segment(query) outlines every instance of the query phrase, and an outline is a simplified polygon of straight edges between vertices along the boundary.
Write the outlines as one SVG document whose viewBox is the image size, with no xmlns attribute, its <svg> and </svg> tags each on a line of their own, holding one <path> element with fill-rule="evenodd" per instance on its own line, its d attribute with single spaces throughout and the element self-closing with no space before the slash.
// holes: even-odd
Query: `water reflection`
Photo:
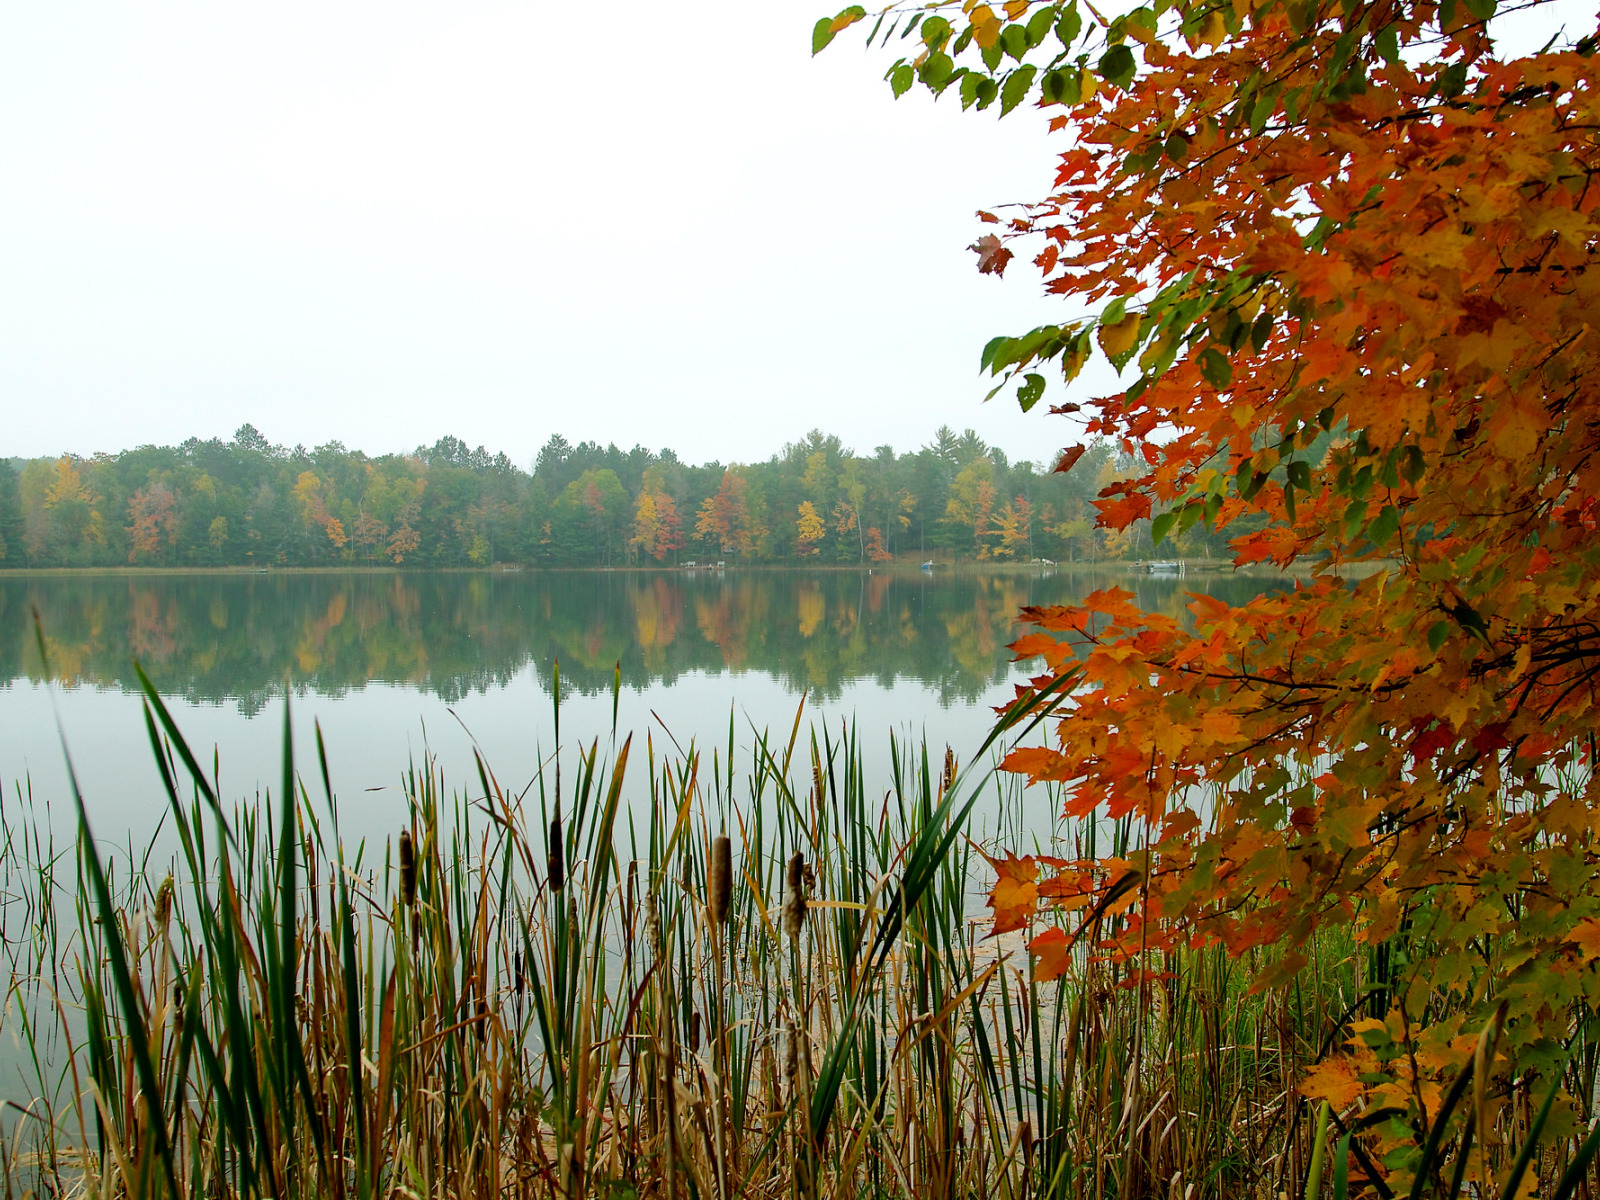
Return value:
<svg viewBox="0 0 1600 1200">
<path fill-rule="evenodd" d="M 1240 576 L 1194 575 L 1181 579 L 1086 573 L 622 572 L 375 573 L 0 577 L 0 681 L 43 677 L 29 614 L 42 613 L 52 676 L 64 684 L 133 690 L 132 660 L 139 659 L 162 692 L 203 704 L 235 703 L 246 714 L 257 713 L 289 678 L 297 689 L 334 697 L 376 681 L 409 685 L 449 701 L 504 687 L 529 665 L 547 693 L 557 659 L 565 686 L 589 694 L 609 690 L 617 663 L 627 688 L 670 685 L 686 672 L 765 672 L 790 689 L 829 699 L 850 681 L 919 682 L 939 704 L 969 703 L 1011 674 L 1007 644 L 1022 632 L 1014 617 L 1023 605 L 1063 603 L 1112 583 L 1135 590 L 1143 608 L 1181 616 L 1191 590 L 1240 600 L 1278 582 Z"/>
</svg>

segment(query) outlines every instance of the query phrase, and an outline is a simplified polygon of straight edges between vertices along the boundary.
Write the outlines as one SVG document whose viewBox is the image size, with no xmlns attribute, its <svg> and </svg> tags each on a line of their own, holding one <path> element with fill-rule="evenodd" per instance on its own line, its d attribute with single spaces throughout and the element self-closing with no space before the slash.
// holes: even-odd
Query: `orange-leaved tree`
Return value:
<svg viewBox="0 0 1600 1200">
<path fill-rule="evenodd" d="M 915 48 L 887 74 L 896 95 L 920 84 L 975 108 L 1044 105 L 1061 151 L 1052 194 L 990 224 L 975 246 L 981 271 L 998 275 L 1022 252 L 1077 319 L 990 341 L 981 364 L 1031 410 L 1055 378 L 1073 381 L 1097 350 L 1120 371 L 1119 391 L 1051 404 L 1089 434 L 1115 438 L 1147 468 L 1101 492 L 1098 523 L 1113 531 L 1148 518 L 1157 542 L 1202 523 L 1232 531 L 1237 563 L 1307 564 L 1301 584 L 1236 606 L 1197 594 L 1184 624 L 1140 611 L 1127 591 L 1107 588 L 1077 606 L 1027 610 L 1036 628 L 1015 649 L 1048 665 L 1020 695 L 1017 712 L 1049 713 L 1047 742 L 1013 750 L 1007 768 L 1062 787 L 1068 813 L 1130 817 L 1146 832 L 1142 850 L 1115 864 L 1007 860 L 995 895 L 997 928 L 1020 928 L 1039 905 L 1126 906 L 1116 947 L 1136 973 L 1148 954 L 1205 944 L 1272 949 L 1265 988 L 1294 977 L 1312 931 L 1342 924 L 1371 950 L 1361 1011 L 1299 1085 L 1303 1095 L 1397 1116 L 1369 1132 L 1399 1182 L 1417 1172 L 1446 1090 L 1472 1060 L 1481 1030 L 1500 1039 L 1498 1082 L 1548 1092 L 1562 1054 L 1600 1003 L 1600 794 L 1594 771 L 1600 636 L 1600 263 L 1596 259 L 1600 119 L 1592 29 L 1563 32 L 1538 4 L 1471 0 L 1176 0 L 1104 17 L 1089 3 L 968 3 L 895 6 L 879 16 L 872 36 Z M 1072 925 L 1033 940 L 1042 976 L 1067 968 Z M 1497 37 L 1545 28 L 1550 42 L 1517 58 Z M 867 14 L 855 7 L 817 25 L 815 49 Z M 1057 469 L 1070 470 L 1083 446 L 1063 450 Z"/>
</svg>

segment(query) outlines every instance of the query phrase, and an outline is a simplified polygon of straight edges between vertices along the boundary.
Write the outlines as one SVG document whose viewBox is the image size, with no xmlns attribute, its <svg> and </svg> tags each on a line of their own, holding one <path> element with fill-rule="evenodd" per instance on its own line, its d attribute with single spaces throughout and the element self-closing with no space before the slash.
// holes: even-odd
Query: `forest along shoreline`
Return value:
<svg viewBox="0 0 1600 1200">
<path fill-rule="evenodd" d="M 374 455 L 333 442 L 312 449 L 275 445 L 248 423 L 232 436 L 88 455 L 0 459 L 0 569 L 64 567 L 487 567 L 502 564 L 548 567 L 681 565 L 687 561 L 809 566 L 938 561 L 985 563 L 1232 559 L 1227 536 L 1196 523 L 1154 545 L 1148 517 L 1118 529 L 1096 527 L 1104 489 L 1140 475 L 1145 465 L 1109 441 L 1093 442 L 1066 473 L 1053 462 L 1013 461 L 974 432 L 941 428 L 918 450 L 898 453 L 888 445 L 862 455 L 817 429 L 761 462 L 688 464 L 673 452 L 550 438 L 528 467 L 450 436 L 409 452 Z"/>
</svg>

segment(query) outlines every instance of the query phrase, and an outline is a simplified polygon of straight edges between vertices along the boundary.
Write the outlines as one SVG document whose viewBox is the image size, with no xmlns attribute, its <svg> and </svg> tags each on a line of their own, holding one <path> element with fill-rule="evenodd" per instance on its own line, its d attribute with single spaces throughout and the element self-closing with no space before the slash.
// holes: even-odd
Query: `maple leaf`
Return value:
<svg viewBox="0 0 1600 1200">
<path fill-rule="evenodd" d="M 1071 942 L 1065 932 L 1057 927 L 1050 927 L 1029 941 L 1027 948 L 1034 957 L 1033 979 L 1038 982 L 1049 982 L 1061 977 L 1070 965 Z"/>
<path fill-rule="evenodd" d="M 1003 275 L 1006 266 L 1013 257 L 1013 253 L 1005 247 L 998 235 L 990 234 L 982 237 L 969 248 L 979 255 L 979 273 L 992 273 L 998 276 Z"/>
<path fill-rule="evenodd" d="M 1071 470 L 1087 451 L 1088 447 L 1084 444 L 1079 444 L 1062 450 L 1053 468 L 1055 473 L 1065 473 Z M 1075 410 L 1077 405 L 1061 405 L 1060 411 Z M 1058 411 L 1054 406 L 1052 412 Z"/>
<path fill-rule="evenodd" d="M 1019 858 L 1008 853 L 1004 859 L 987 858 L 998 876 L 989 896 L 990 906 L 994 913 L 994 925 L 992 933 L 996 935 L 1022 928 L 1031 920 L 1037 907 L 1039 870 L 1036 860 L 1032 856 Z"/>
<path fill-rule="evenodd" d="M 1365 1086 L 1358 1076 L 1350 1059 L 1345 1057 L 1328 1058 L 1310 1067 L 1297 1086 L 1301 1094 L 1312 1100 L 1326 1099 L 1335 1111 L 1341 1111 L 1353 1104 L 1365 1090 Z"/>
<path fill-rule="evenodd" d="M 1578 923 L 1567 935 L 1565 941 L 1578 947 L 1580 959 L 1585 962 L 1591 962 L 1600 957 L 1600 920 L 1588 918 Z"/>
</svg>

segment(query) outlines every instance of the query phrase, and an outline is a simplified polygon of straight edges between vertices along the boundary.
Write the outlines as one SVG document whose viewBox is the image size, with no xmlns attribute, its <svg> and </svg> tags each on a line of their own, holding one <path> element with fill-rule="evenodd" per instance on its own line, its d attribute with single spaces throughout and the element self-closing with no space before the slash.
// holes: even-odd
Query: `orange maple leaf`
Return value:
<svg viewBox="0 0 1600 1200">
<path fill-rule="evenodd" d="M 1034 937 L 1028 944 L 1028 948 L 1035 958 L 1033 977 L 1036 982 L 1049 982 L 1062 977 L 1070 964 L 1070 952 L 1072 944 L 1064 930 L 1052 926 Z"/>
<path fill-rule="evenodd" d="M 1038 867 L 1035 859 L 1030 856 L 1019 858 L 1009 853 L 1002 859 L 985 856 L 997 872 L 997 879 L 989 895 L 990 906 L 994 913 L 993 936 L 1025 927 L 1036 912 L 1038 899 Z"/>
</svg>

